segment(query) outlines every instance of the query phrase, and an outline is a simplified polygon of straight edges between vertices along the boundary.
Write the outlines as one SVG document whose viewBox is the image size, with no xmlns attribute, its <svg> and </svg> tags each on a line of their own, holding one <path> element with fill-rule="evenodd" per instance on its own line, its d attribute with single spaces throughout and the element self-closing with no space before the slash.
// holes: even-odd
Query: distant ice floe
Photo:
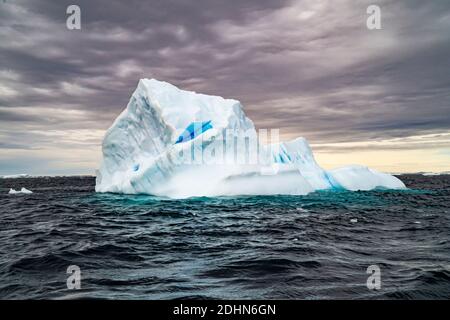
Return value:
<svg viewBox="0 0 450 320">
<path fill-rule="evenodd" d="M 252 121 L 246 116 L 239 101 L 182 90 L 168 83 L 150 79 L 141 79 L 126 108 L 107 131 L 102 144 L 103 159 L 96 178 L 96 191 L 131 194 L 145 194 L 175 198 L 182 198 L 198 196 L 271 195 L 304 195 L 317 190 L 371 190 L 376 188 L 405 189 L 403 182 L 396 177 L 362 166 L 354 165 L 332 170 L 325 170 L 319 166 L 306 139 L 299 138 L 286 142 L 273 142 L 264 145 Z M 228 154 L 228 145 L 233 152 Z M 242 159 L 253 159 L 243 163 Z"/>
<path fill-rule="evenodd" d="M 0 178 L 5 179 L 10 179 L 23 178 L 27 178 L 31 176 L 27 174 L 18 174 L 16 175 L 0 175 Z"/>
<path fill-rule="evenodd" d="M 9 194 L 32 194 L 33 192 L 23 187 L 20 191 L 18 191 L 16 190 L 11 188 L 9 191 Z"/>
</svg>

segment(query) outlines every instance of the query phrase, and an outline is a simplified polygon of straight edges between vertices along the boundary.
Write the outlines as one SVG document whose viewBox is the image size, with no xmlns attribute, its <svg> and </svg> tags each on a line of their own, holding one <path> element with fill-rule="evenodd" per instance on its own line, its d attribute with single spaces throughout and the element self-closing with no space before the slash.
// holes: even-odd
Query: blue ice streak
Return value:
<svg viewBox="0 0 450 320">
<path fill-rule="evenodd" d="M 209 121 L 199 122 L 192 122 L 183 132 L 178 138 L 175 144 L 192 140 L 201 134 L 212 128 L 211 121 L 210 119 Z"/>
</svg>

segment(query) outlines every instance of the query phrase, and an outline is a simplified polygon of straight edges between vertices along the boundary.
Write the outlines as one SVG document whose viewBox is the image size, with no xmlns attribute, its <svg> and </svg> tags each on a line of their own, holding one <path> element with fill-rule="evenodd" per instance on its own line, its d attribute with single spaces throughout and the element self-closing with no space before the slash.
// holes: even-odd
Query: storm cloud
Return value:
<svg viewBox="0 0 450 320">
<path fill-rule="evenodd" d="M 184 89 L 238 99 L 243 103 L 246 112 L 258 128 L 279 128 L 283 139 L 305 136 L 318 152 L 335 152 L 340 146 L 346 151 L 374 149 L 385 150 L 450 149 L 450 4 L 447 0 L 429 2 L 414 0 L 393 1 L 313 0 L 286 1 L 264 0 L 227 1 L 221 0 L 82 1 L 0 0 L 0 140 L 1 174 L 13 173 L 15 159 L 20 158 L 15 171 L 29 171 L 34 159 L 39 159 L 41 172 L 47 158 L 58 165 L 58 173 L 64 171 L 64 164 L 71 164 L 66 172 L 81 172 L 96 167 L 103 133 L 126 105 L 140 78 L 154 78 L 170 82 Z M 380 5 L 382 15 L 382 30 L 370 30 L 366 27 L 367 7 L 372 4 Z M 66 7 L 76 3 L 81 9 L 81 30 L 67 30 L 66 25 Z M 68 150 L 76 151 L 79 161 L 71 154 Z"/>
</svg>

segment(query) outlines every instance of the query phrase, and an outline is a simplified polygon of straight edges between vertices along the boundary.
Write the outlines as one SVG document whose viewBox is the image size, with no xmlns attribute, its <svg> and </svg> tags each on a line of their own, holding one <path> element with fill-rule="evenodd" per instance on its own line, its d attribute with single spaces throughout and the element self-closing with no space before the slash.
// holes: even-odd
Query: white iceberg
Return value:
<svg viewBox="0 0 450 320">
<path fill-rule="evenodd" d="M 32 194 L 33 192 L 23 187 L 20 191 L 18 191 L 16 190 L 11 188 L 9 191 L 9 194 Z"/>
<path fill-rule="evenodd" d="M 259 143 L 258 136 L 253 123 L 244 113 L 241 103 L 236 100 L 181 90 L 171 84 L 153 79 L 141 79 L 127 106 L 106 133 L 102 146 L 103 158 L 101 166 L 97 173 L 96 192 L 105 192 L 135 194 L 146 194 L 176 198 L 199 196 L 243 195 L 265 195 L 280 194 L 303 195 L 318 190 L 337 189 L 360 190 L 370 190 L 376 188 L 402 189 L 406 186 L 396 177 L 360 166 L 351 166 L 329 171 L 323 169 L 318 165 L 305 138 L 299 138 L 292 141 L 265 145 Z"/>
</svg>

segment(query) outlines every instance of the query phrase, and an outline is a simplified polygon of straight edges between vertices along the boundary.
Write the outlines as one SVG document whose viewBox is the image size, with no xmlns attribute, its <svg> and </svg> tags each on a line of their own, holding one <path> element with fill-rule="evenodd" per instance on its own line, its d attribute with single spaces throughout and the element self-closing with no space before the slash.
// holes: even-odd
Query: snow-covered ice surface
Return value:
<svg viewBox="0 0 450 320">
<path fill-rule="evenodd" d="M 18 191 L 14 189 L 11 188 L 8 193 L 11 194 L 32 194 L 33 192 L 23 187 L 20 191 Z"/>
<path fill-rule="evenodd" d="M 236 100 L 181 90 L 171 84 L 153 79 L 141 79 L 127 106 L 106 133 L 102 144 L 103 158 L 101 166 L 97 173 L 96 191 L 132 194 L 147 194 L 177 198 L 198 196 L 247 195 L 262 195 L 281 194 L 302 195 L 318 190 L 334 189 L 369 190 L 376 188 L 403 189 L 405 185 L 396 177 L 361 166 L 350 166 L 328 171 L 323 169 L 318 165 L 305 138 L 298 138 L 292 141 L 266 145 L 257 143 L 255 148 L 249 147 L 250 143 L 238 143 L 237 141 L 257 141 L 257 133 L 253 123 L 244 113 L 241 103 Z M 236 141 L 232 145 L 233 152 L 226 152 L 230 141 Z M 259 161 L 247 161 L 255 158 Z"/>
</svg>

